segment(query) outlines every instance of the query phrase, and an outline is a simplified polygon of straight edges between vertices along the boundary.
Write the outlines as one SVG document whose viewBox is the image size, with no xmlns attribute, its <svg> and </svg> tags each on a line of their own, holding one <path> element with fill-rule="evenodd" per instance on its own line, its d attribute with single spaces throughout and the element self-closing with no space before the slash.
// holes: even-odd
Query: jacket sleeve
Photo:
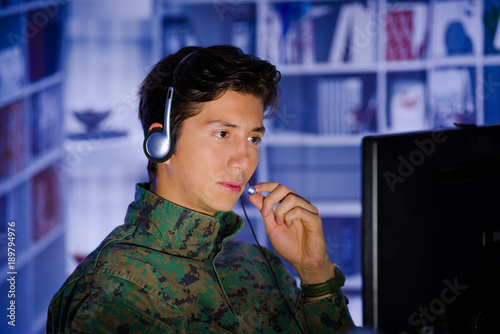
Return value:
<svg viewBox="0 0 500 334">
<path fill-rule="evenodd" d="M 297 319 L 301 326 L 306 328 L 308 333 L 333 333 L 337 334 L 346 333 L 351 333 L 357 328 L 354 323 L 349 312 L 344 294 L 340 291 L 336 294 L 330 297 L 310 302 L 306 300 L 298 286 L 296 281 L 284 265 L 281 259 L 274 250 L 266 249 L 270 263 L 274 270 L 283 292 L 287 297 L 289 303 L 295 303 Z"/>
<path fill-rule="evenodd" d="M 316 301 L 309 302 L 305 301 L 305 297 L 302 296 L 300 302 L 302 305 L 300 306 L 303 310 L 304 319 L 309 333 L 332 333 L 333 328 L 335 333 L 351 333 L 356 327 L 352 319 L 347 306 L 345 297 L 340 290 L 336 295 Z"/>
</svg>

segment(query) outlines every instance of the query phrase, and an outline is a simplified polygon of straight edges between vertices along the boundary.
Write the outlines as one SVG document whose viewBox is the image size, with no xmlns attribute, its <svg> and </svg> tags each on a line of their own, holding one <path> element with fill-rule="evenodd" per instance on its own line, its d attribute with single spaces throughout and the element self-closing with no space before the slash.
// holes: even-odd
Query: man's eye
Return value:
<svg viewBox="0 0 500 334">
<path fill-rule="evenodd" d="M 260 143 L 262 139 L 259 137 L 250 137 L 248 138 L 251 143 L 256 144 Z"/>
<path fill-rule="evenodd" d="M 218 137 L 221 138 L 225 138 L 227 137 L 229 133 L 226 131 L 218 131 L 214 134 Z"/>
</svg>

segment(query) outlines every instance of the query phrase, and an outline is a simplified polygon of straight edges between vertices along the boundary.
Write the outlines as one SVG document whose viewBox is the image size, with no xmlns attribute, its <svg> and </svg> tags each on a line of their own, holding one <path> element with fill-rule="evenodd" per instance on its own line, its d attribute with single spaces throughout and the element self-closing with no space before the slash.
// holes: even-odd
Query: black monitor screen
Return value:
<svg viewBox="0 0 500 334">
<path fill-rule="evenodd" d="M 467 127 L 463 128 L 365 137 L 363 143 L 363 324 L 382 333 L 500 333 L 500 126 Z"/>
</svg>

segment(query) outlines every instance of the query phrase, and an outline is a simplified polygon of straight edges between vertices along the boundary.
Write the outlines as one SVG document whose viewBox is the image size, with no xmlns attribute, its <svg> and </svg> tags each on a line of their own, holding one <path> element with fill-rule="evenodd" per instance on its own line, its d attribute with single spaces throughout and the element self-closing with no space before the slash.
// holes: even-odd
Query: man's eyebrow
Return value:
<svg viewBox="0 0 500 334">
<path fill-rule="evenodd" d="M 215 121 L 211 121 L 207 122 L 207 125 L 217 125 L 232 128 L 239 128 L 240 126 L 236 124 L 225 121 L 219 120 L 213 120 Z M 259 126 L 254 128 L 253 128 L 251 132 L 265 133 L 265 126 Z"/>
<path fill-rule="evenodd" d="M 257 127 L 252 130 L 252 132 L 256 132 L 264 134 L 265 132 L 265 127 L 263 126 L 259 126 L 261 127 Z"/>
</svg>

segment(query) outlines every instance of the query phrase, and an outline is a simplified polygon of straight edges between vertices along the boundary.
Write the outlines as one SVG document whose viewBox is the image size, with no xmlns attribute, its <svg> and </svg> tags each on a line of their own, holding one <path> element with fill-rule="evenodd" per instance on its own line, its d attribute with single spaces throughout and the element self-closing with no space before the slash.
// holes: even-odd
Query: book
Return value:
<svg viewBox="0 0 500 334">
<path fill-rule="evenodd" d="M 424 3 L 414 2 L 416 3 L 395 4 L 388 7 L 385 26 L 387 38 L 386 43 L 386 60 L 392 61 L 399 60 L 405 60 L 420 59 L 424 57 L 427 46 L 428 31 L 427 5 Z"/>
<path fill-rule="evenodd" d="M 266 12 L 265 24 L 265 28 L 267 32 L 266 38 L 263 42 L 263 59 L 267 59 L 273 63 L 277 64 L 281 62 L 281 51 L 283 48 L 282 44 L 283 44 L 282 36 L 283 34 L 283 20 L 280 14 L 276 10 L 269 8 Z"/>
<path fill-rule="evenodd" d="M 42 10 L 29 12 L 27 26 L 34 30 L 29 32 L 28 44 L 29 64 L 30 72 L 29 74 L 30 82 L 34 82 L 57 72 L 59 68 L 62 36 L 62 31 L 60 19 L 60 10 L 53 17 Z M 40 20 L 41 17 L 48 21 L 41 25 L 35 20 Z"/>
<path fill-rule="evenodd" d="M 345 275 L 352 275 L 361 272 L 361 222 L 360 218 L 346 217 L 334 217 L 330 218 L 325 218 L 323 225 L 324 232 L 328 255 L 341 268 Z"/>
<path fill-rule="evenodd" d="M 358 218 L 344 217 L 334 217 L 323 219 L 323 227 L 328 256 L 334 261 L 336 265 L 340 267 L 345 276 L 349 276 L 361 273 L 362 268 L 361 257 L 362 259 L 361 232 L 361 220 Z M 285 261 L 283 261 L 284 265 L 292 275 L 298 276 L 295 268 Z"/>
<path fill-rule="evenodd" d="M 57 177 L 55 169 L 48 167 L 34 176 L 32 185 L 33 207 L 33 240 L 38 241 L 62 222 L 62 200 L 61 183 Z"/>
<path fill-rule="evenodd" d="M 377 19 L 375 15 L 375 1 L 369 0 L 364 4 L 357 2 L 341 4 L 330 49 L 329 62 L 334 63 L 357 63 L 375 61 L 376 43 L 378 30 L 378 25 L 371 24 Z"/>
<path fill-rule="evenodd" d="M 348 77 L 319 79 L 318 85 L 318 133 L 322 135 L 349 135 L 372 131 L 376 131 L 376 112 L 374 102 L 371 97 L 366 100 L 364 96 L 364 85 L 363 78 L 355 76 Z"/>
<path fill-rule="evenodd" d="M 500 53 L 500 10 L 498 0 L 484 0 L 483 5 L 483 17 L 482 19 L 484 35 L 484 54 L 496 54 Z"/>
<path fill-rule="evenodd" d="M 62 140 L 63 118 L 61 97 L 57 86 L 50 89 L 42 91 L 32 97 L 32 109 L 30 113 L 31 133 L 31 148 L 33 156 L 35 157 L 54 148 L 59 146 Z"/>
<path fill-rule="evenodd" d="M 25 75 L 25 58 L 20 46 L 15 46 L 0 50 L 0 99 L 11 96 L 19 92 L 23 87 Z"/>
<path fill-rule="evenodd" d="M 255 52 L 255 22 L 250 20 L 237 20 L 232 22 L 231 27 L 231 44 L 242 49 L 245 53 L 254 54 Z"/>
<path fill-rule="evenodd" d="M 313 4 L 305 3 L 275 3 L 274 8 L 280 15 L 283 26 L 281 40 L 280 59 L 280 63 L 285 64 L 294 64 L 310 62 L 315 56 L 310 54 L 314 52 L 314 29 L 311 25 L 310 18 L 306 14 Z"/>
<path fill-rule="evenodd" d="M 434 4 L 433 26 L 432 33 L 432 55 L 435 57 L 442 57 L 454 55 L 471 55 L 478 51 L 479 39 L 481 35 L 481 15 L 479 3 L 474 1 L 449 1 L 441 2 L 439 1 Z"/>
<path fill-rule="evenodd" d="M 0 179 L 14 174 L 22 170 L 25 166 L 26 146 L 26 142 L 25 138 L 26 134 L 25 127 L 25 115 L 24 104 L 22 100 L 19 100 L 0 109 Z"/>
<path fill-rule="evenodd" d="M 484 101 L 484 124 L 500 124 L 500 112 L 498 111 L 498 107 L 500 104 L 500 94 L 498 94 L 500 85 L 500 67 L 496 66 L 484 66 L 484 79 L 481 83 L 477 83 L 476 89 L 475 90 L 476 94 L 476 98 L 479 100 Z"/>
<path fill-rule="evenodd" d="M 312 64 L 318 62 L 317 42 L 316 38 L 321 32 L 317 31 L 316 26 L 317 20 L 324 17 L 332 12 L 332 5 L 328 5 L 304 2 L 298 2 L 296 3 L 275 3 L 267 10 L 267 14 L 265 20 L 265 28 L 268 33 L 266 40 L 263 45 L 264 54 L 263 58 L 279 64 Z"/>
<path fill-rule="evenodd" d="M 388 130 L 393 132 L 417 131 L 426 129 L 428 126 L 428 122 L 426 113 L 425 82 L 419 79 L 405 78 L 398 78 L 390 81 L 389 96 L 389 109 Z"/>
<path fill-rule="evenodd" d="M 475 106 L 471 73 L 468 68 L 446 68 L 435 70 L 429 73 L 430 108 L 432 124 L 433 128 L 454 127 L 454 123 L 462 123 L 475 124 Z"/>
<path fill-rule="evenodd" d="M 183 47 L 195 45 L 199 45 L 199 42 L 192 28 L 189 23 L 188 19 L 184 17 L 168 17 L 163 22 L 164 54 L 168 55 L 176 52 Z"/>
</svg>

